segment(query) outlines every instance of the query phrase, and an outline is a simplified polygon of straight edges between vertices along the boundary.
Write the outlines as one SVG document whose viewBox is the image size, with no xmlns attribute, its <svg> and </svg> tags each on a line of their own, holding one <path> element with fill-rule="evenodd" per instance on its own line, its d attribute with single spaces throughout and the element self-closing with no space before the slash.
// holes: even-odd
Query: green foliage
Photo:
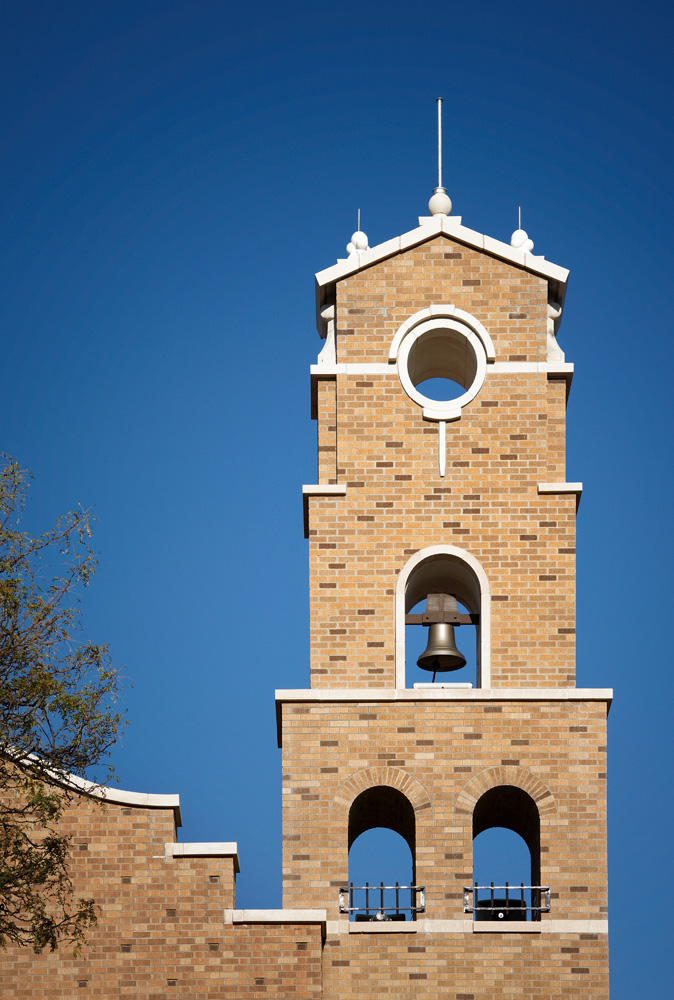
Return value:
<svg viewBox="0 0 674 1000">
<path fill-rule="evenodd" d="M 27 478 L 16 462 L 9 460 L 0 473 L 0 944 L 13 943 L 54 950 L 60 942 L 82 943 L 87 928 L 97 922 L 93 899 L 76 899 L 68 870 L 69 837 L 58 830 L 63 807 L 78 797 L 71 775 L 92 778 L 91 769 L 103 764 L 121 725 L 120 715 L 113 709 L 119 682 L 105 646 L 75 642 L 81 629 L 77 606 L 79 589 L 88 584 L 98 563 L 90 547 L 92 515 L 84 509 L 67 513 L 50 530 L 35 539 L 19 529 L 27 491 Z M 50 578 L 44 566 L 56 556 L 60 574 Z M 110 782 L 110 768 L 93 780 Z"/>
</svg>

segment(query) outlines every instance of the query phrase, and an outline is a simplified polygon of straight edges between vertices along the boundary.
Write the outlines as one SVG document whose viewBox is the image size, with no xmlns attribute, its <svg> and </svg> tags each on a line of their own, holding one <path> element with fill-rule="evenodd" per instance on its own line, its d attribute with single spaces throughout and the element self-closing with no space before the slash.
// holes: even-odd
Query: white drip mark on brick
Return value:
<svg viewBox="0 0 674 1000">
<path fill-rule="evenodd" d="M 438 423 L 438 458 L 439 474 L 441 478 L 445 478 L 446 466 L 446 421 L 441 419 Z"/>
</svg>

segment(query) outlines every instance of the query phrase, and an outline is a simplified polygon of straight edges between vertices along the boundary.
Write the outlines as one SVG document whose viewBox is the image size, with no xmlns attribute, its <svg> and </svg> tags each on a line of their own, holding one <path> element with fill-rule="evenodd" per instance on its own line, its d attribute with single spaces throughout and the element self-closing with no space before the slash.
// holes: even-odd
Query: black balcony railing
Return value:
<svg viewBox="0 0 674 1000">
<path fill-rule="evenodd" d="M 550 912 L 550 888 L 541 886 L 510 885 L 507 881 L 504 885 L 495 885 L 481 886 L 476 883 L 470 887 L 464 887 L 464 913 L 473 913 L 475 921 L 528 920 L 537 920 L 541 912 Z"/>
<path fill-rule="evenodd" d="M 354 914 L 356 921 L 372 921 L 405 920 L 408 912 L 412 920 L 415 914 L 425 912 L 425 886 L 401 885 L 397 881 L 394 885 L 371 885 L 367 883 L 363 886 L 356 886 L 352 883 L 346 888 L 339 888 L 339 907 L 340 913 Z"/>
</svg>

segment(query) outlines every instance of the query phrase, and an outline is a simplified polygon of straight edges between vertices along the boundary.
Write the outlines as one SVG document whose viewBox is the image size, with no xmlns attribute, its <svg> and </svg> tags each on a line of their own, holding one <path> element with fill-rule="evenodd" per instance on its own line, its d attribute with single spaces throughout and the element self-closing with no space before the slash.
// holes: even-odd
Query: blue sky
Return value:
<svg viewBox="0 0 674 1000">
<path fill-rule="evenodd" d="M 671 11 L 663 4 L 405 3 L 276 3 L 7 1 L 1 3 L 0 309 L 3 343 L 0 388 L 0 445 L 36 475 L 27 525 L 36 531 L 79 502 L 96 507 L 101 570 L 85 597 L 85 635 L 110 643 L 116 663 L 127 665 L 128 729 L 114 759 L 122 788 L 182 794 L 185 840 L 238 840 L 241 857 L 239 903 L 250 906 L 280 905 L 280 754 L 275 743 L 273 690 L 308 686 L 307 554 L 302 532 L 300 485 L 315 481 L 315 427 L 309 417 L 308 367 L 321 345 L 314 326 L 313 273 L 342 257 L 359 209 L 371 246 L 414 227 L 435 183 L 435 97 L 444 96 L 445 184 L 465 225 L 508 242 L 520 206 L 536 252 L 572 270 L 559 342 L 577 368 L 568 411 L 568 478 L 585 482 L 578 524 L 578 684 L 616 688 L 609 728 L 610 888 L 614 1000 L 627 1000 L 645 986 L 666 994 L 671 915 L 649 901 L 666 899 L 672 879 L 670 771 L 672 495 L 672 108 Z M 261 620 L 255 598 L 261 587 L 270 599 Z"/>
</svg>

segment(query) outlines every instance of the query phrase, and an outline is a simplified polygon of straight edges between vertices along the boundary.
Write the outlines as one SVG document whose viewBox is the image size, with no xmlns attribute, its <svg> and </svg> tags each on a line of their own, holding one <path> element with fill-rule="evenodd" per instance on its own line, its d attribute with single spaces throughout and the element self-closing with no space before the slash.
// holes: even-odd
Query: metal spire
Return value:
<svg viewBox="0 0 674 1000">
<path fill-rule="evenodd" d="M 452 205 L 451 201 L 447 195 L 446 189 L 442 184 L 442 98 L 437 98 L 437 124 L 438 146 L 438 185 L 434 190 L 428 206 L 431 216 L 438 215 L 449 215 Z"/>
</svg>

